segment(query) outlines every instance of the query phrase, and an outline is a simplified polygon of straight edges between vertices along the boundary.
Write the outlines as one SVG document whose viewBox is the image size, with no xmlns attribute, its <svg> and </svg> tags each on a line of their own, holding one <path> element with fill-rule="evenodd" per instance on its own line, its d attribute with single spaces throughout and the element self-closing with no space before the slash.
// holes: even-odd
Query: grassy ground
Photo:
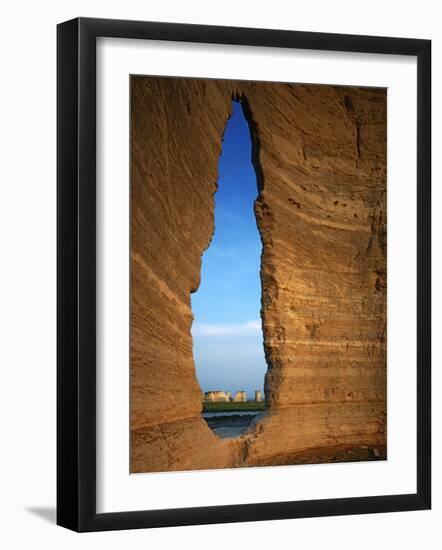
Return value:
<svg viewBox="0 0 442 550">
<path fill-rule="evenodd" d="M 254 410 L 259 411 L 265 409 L 265 402 L 248 401 L 246 402 L 215 402 L 203 403 L 203 412 L 215 412 L 238 411 L 249 411 Z"/>
</svg>

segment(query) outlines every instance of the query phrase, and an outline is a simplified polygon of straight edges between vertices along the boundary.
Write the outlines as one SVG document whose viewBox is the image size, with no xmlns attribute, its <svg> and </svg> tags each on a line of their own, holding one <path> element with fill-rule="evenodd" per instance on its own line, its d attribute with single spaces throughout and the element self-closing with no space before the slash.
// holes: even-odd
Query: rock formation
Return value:
<svg viewBox="0 0 442 550">
<path fill-rule="evenodd" d="M 236 402 L 246 402 L 247 400 L 247 395 L 245 391 L 237 391 L 234 400 Z"/>
<path fill-rule="evenodd" d="M 219 391 L 217 390 L 215 391 L 211 391 L 205 392 L 204 397 L 204 401 L 207 402 L 229 402 L 230 400 L 230 392 Z"/>
<path fill-rule="evenodd" d="M 131 472 L 199 469 L 360 459 L 385 457 L 386 449 L 386 89 L 148 77 L 131 78 Z M 266 411 L 248 434 L 236 439 L 220 440 L 201 417 L 203 396 L 195 375 L 192 350 L 190 294 L 199 287 L 202 254 L 209 245 L 214 230 L 213 213 L 218 164 L 224 128 L 231 111 L 232 98 L 241 100 L 252 134 L 254 163 L 260 193 L 254 207 L 263 243 L 261 274 L 264 345 L 268 368 L 265 384 Z"/>
<path fill-rule="evenodd" d="M 262 400 L 262 395 L 261 391 L 257 390 L 255 392 L 255 401 L 257 402 L 261 402 Z"/>
</svg>

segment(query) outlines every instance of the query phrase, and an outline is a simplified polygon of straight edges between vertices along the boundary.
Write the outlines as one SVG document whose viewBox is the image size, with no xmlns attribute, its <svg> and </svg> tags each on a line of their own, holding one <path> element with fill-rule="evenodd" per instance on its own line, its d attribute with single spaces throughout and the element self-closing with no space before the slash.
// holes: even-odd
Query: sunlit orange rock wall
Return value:
<svg viewBox="0 0 442 550">
<path fill-rule="evenodd" d="M 145 77 L 131 77 L 131 472 L 362 459 L 385 456 L 386 432 L 386 91 L 356 88 Z M 201 416 L 203 395 L 196 379 L 192 350 L 190 294 L 200 285 L 201 256 L 211 241 L 218 164 L 224 128 L 230 114 L 232 97 L 242 101 L 251 129 L 260 195 L 254 207 L 263 242 L 262 278 L 262 313 L 265 350 L 269 368 L 265 385 L 268 410 L 245 437 L 224 441 L 215 436 Z"/>
</svg>

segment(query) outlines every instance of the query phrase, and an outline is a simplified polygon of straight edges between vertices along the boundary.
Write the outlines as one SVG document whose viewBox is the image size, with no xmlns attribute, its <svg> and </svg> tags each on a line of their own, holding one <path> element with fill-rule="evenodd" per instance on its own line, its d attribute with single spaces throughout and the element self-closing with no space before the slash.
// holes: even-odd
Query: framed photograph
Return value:
<svg viewBox="0 0 442 550">
<path fill-rule="evenodd" d="M 429 509 L 431 505 L 430 236 L 431 44 L 429 40 L 81 18 L 58 25 L 58 424 L 57 523 L 78 532 Z"/>
</svg>

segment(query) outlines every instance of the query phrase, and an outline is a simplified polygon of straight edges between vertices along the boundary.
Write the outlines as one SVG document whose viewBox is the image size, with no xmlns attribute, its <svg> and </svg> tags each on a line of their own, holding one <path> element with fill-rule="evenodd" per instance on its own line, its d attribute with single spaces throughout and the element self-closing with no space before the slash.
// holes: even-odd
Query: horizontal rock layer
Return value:
<svg viewBox="0 0 442 550">
<path fill-rule="evenodd" d="M 386 436 L 386 90 L 345 87 L 150 77 L 131 77 L 131 472 L 157 471 L 342 460 L 385 456 Z M 265 386 L 267 410 L 246 436 L 232 440 L 220 440 L 201 417 L 203 395 L 196 379 L 192 351 L 190 294 L 199 287 L 202 255 L 214 232 L 214 197 L 223 132 L 231 112 L 231 98 L 241 100 L 252 134 L 254 162 L 260 193 L 254 207 L 263 243 L 261 274 L 263 334 L 268 368 Z"/>
</svg>

